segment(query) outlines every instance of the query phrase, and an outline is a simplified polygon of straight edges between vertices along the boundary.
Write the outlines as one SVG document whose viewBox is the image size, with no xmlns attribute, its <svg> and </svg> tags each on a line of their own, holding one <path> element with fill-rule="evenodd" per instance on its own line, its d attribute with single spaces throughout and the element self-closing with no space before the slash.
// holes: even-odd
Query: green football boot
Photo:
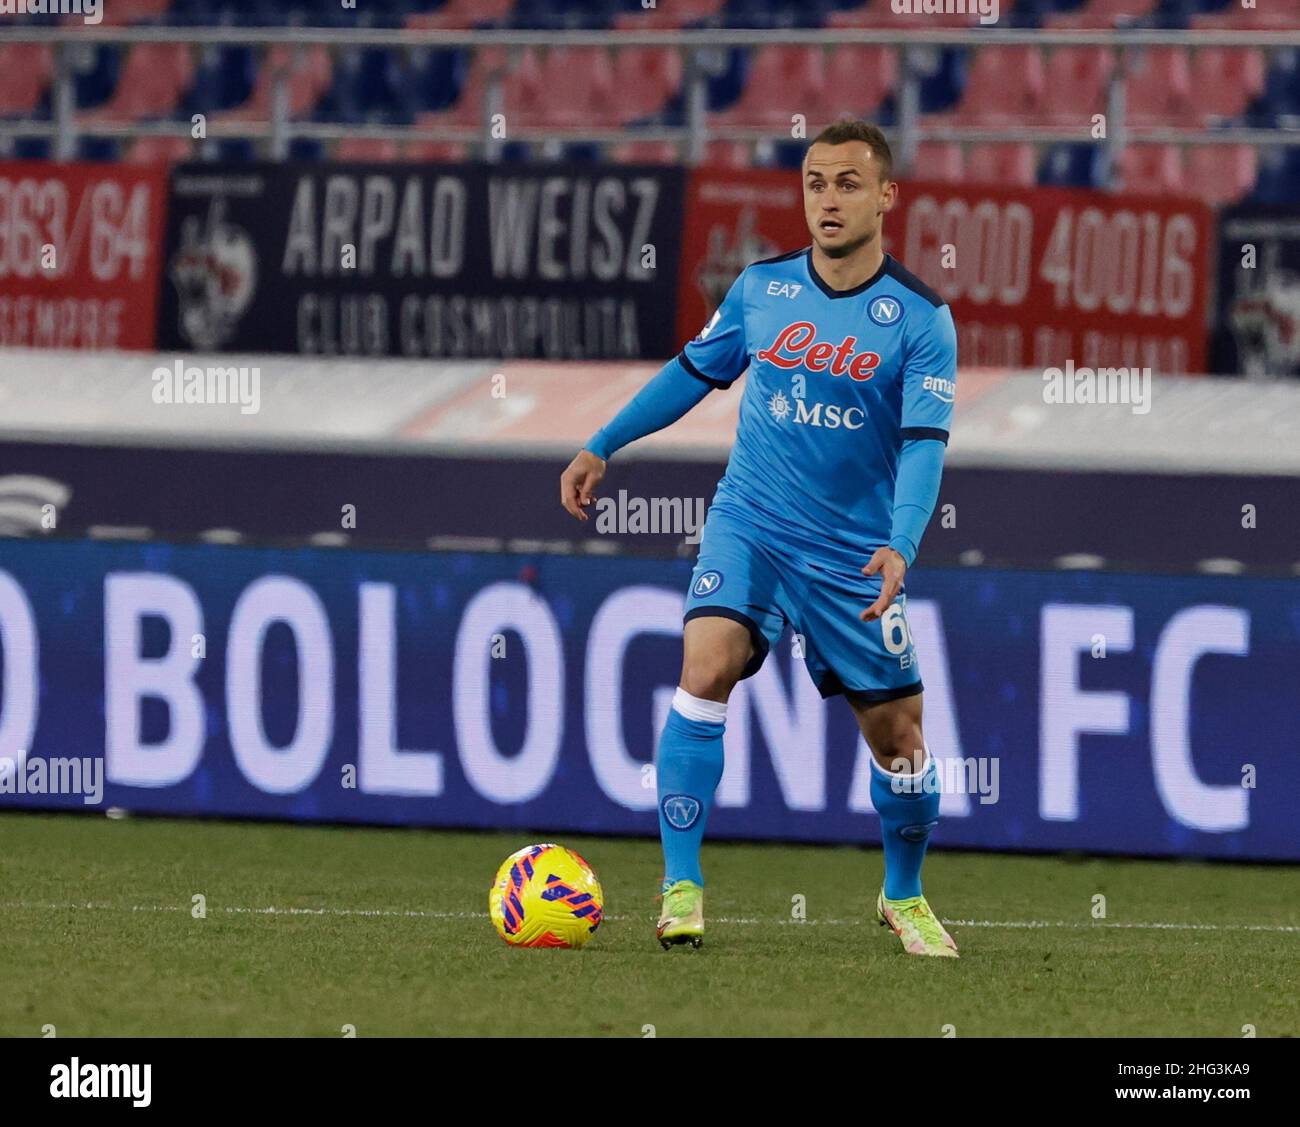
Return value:
<svg viewBox="0 0 1300 1127">
<path fill-rule="evenodd" d="M 657 936 L 665 951 L 673 945 L 689 944 L 698 949 L 702 943 L 704 926 L 703 911 L 703 888 L 690 880 L 681 880 L 672 884 L 663 894 L 663 903 L 661 915 L 657 925 Z"/>
<path fill-rule="evenodd" d="M 959 957 L 956 944 L 935 915 L 923 896 L 899 900 L 887 900 L 881 889 L 876 904 L 876 917 L 879 924 L 890 928 L 901 941 L 906 952 L 912 955 L 955 958 Z"/>
</svg>

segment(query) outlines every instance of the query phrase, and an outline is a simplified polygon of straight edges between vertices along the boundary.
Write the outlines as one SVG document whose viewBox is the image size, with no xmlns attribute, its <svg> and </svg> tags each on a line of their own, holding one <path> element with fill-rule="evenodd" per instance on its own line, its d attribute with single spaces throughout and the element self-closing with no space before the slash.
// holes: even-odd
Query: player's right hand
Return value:
<svg viewBox="0 0 1300 1127">
<path fill-rule="evenodd" d="M 561 503 L 568 512 L 579 520 L 588 520 L 590 516 L 582 510 L 593 503 L 595 488 L 604 477 L 606 465 L 604 460 L 584 449 L 579 452 L 561 476 Z"/>
</svg>

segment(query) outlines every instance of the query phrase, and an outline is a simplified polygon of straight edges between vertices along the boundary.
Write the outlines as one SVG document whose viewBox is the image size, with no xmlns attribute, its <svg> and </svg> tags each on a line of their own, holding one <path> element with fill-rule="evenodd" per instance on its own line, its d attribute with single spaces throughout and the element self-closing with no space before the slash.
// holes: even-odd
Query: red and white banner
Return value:
<svg viewBox="0 0 1300 1127">
<path fill-rule="evenodd" d="M 149 349 L 155 346 L 156 313 L 167 181 L 163 168 L 96 164 L 0 163 L 0 347 L 95 349 Z"/>
<path fill-rule="evenodd" d="M 902 181 L 898 203 L 885 219 L 885 248 L 950 303 L 959 333 L 959 360 L 963 367 L 1027 368 L 1128 366 L 1172 374 L 1206 371 L 1206 306 L 1212 232 L 1211 210 L 1194 198 L 1119 196 L 1079 189 L 1003 189 Z M 696 173 L 689 185 L 678 303 L 678 338 L 683 344 L 698 332 L 745 264 L 809 244 L 800 181 L 796 172 Z"/>
</svg>

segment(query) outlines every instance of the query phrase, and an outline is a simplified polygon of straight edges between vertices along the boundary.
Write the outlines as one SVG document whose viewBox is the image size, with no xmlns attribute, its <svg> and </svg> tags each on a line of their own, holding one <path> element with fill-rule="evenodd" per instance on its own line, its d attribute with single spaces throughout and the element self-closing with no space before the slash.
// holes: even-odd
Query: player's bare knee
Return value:
<svg viewBox="0 0 1300 1127">
<path fill-rule="evenodd" d="M 737 667 L 735 662 L 722 655 L 714 655 L 684 662 L 680 684 L 683 689 L 692 696 L 705 700 L 726 701 L 744 669 Z"/>
</svg>

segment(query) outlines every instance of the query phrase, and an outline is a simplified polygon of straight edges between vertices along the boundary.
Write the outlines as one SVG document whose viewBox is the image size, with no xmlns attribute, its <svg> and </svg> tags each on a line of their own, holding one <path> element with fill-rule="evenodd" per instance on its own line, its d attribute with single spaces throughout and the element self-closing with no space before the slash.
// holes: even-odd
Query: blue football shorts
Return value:
<svg viewBox="0 0 1300 1127">
<path fill-rule="evenodd" d="M 684 621 L 704 616 L 724 616 L 748 628 L 755 651 L 741 678 L 756 674 L 788 624 L 794 632 L 792 655 L 801 658 L 823 698 L 846 692 L 865 702 L 894 700 L 924 691 L 906 617 L 906 596 L 902 591 L 882 619 L 866 623 L 858 616 L 879 597 L 880 581 L 825 560 L 815 560 L 796 546 L 759 530 L 732 510 L 711 507 L 702 534 L 700 553 L 689 585 Z"/>
</svg>

